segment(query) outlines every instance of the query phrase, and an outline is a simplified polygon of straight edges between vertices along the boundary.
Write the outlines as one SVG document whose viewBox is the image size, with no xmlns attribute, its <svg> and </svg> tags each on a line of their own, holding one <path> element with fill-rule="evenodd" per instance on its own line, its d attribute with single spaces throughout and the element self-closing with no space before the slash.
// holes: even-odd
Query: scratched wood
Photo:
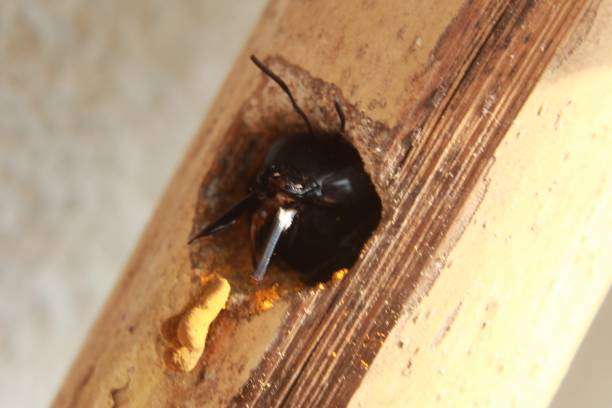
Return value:
<svg viewBox="0 0 612 408">
<path fill-rule="evenodd" d="M 373 379 L 363 379 L 398 322 L 415 312 L 439 277 L 477 207 L 470 199 L 482 186 L 482 180 L 515 118 L 556 51 L 587 10 L 595 10 L 597 4 L 589 0 L 548 2 L 518 1 L 449 1 L 438 3 L 399 0 L 384 2 L 318 1 L 306 2 L 271 1 L 170 185 L 113 295 L 99 318 L 58 395 L 54 406 L 100 406 L 120 400 L 135 406 L 344 406 Z M 197 295 L 197 277 L 210 272 L 228 273 L 235 292 L 248 298 L 256 291 L 248 283 L 248 251 L 244 226 L 215 241 L 188 247 L 183 244 L 191 231 L 242 193 L 271 139 L 300 126 L 283 96 L 249 65 L 247 55 L 253 52 L 265 59 L 289 84 L 318 129 L 335 127 L 332 101 L 339 97 L 347 108 L 348 138 L 359 151 L 383 202 L 383 220 L 355 265 L 344 280 L 318 288 L 291 287 L 270 311 L 249 314 L 245 303 L 227 308 L 213 324 L 202 362 L 191 374 L 170 372 L 163 364 L 163 324 L 176 315 Z M 381 403 L 371 394 L 369 404 Z"/>
</svg>

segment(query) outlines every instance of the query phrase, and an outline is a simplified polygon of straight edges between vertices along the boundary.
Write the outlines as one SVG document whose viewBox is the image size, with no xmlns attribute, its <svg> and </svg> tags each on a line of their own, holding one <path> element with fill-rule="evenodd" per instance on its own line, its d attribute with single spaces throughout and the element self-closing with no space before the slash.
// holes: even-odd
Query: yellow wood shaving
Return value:
<svg viewBox="0 0 612 408">
<path fill-rule="evenodd" d="M 272 308 L 276 302 L 280 297 L 278 290 L 278 285 L 275 285 L 270 288 L 257 291 L 254 295 L 255 304 L 258 311 L 266 311 Z"/>
<path fill-rule="evenodd" d="M 345 277 L 348 272 L 348 270 L 347 268 L 343 268 L 334 272 L 332 276 L 332 282 L 335 282 L 333 283 L 340 281 Z"/>
</svg>

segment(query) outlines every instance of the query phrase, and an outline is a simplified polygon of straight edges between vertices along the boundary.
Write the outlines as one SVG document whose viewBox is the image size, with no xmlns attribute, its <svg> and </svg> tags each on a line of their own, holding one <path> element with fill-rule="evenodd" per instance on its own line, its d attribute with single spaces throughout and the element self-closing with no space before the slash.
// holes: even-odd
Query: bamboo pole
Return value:
<svg viewBox="0 0 612 408">
<path fill-rule="evenodd" d="M 597 67 L 610 61 L 594 43 L 609 15 L 610 2 L 449 1 L 438 3 L 399 0 L 386 2 L 271 2 L 186 155 L 107 304 L 89 336 L 56 399 L 54 406 L 227 406 L 338 406 L 427 405 L 442 401 L 448 405 L 516 403 L 543 406 L 549 401 L 582 335 L 611 282 L 605 243 L 610 243 L 610 168 L 605 161 L 611 142 L 607 109 L 611 96 L 597 94 L 611 79 Z M 300 126 L 284 96 L 249 64 L 247 55 L 255 51 L 287 82 L 318 130 L 336 127 L 333 102 L 338 97 L 347 109 L 347 139 L 358 149 L 383 201 L 383 220 L 358 261 L 344 279 L 314 287 L 300 287 L 278 269 L 258 288 L 248 280 L 249 262 L 248 236 L 244 224 L 218 238 L 190 246 L 184 245 L 189 233 L 245 192 L 247 179 L 256 171 L 271 140 Z M 223 275 L 233 287 L 229 302 L 211 326 L 202 358 L 191 372 L 176 371 L 165 359 L 180 321 L 193 310 L 211 273 Z M 531 91 L 557 50 L 557 57 L 530 97 Z M 559 48 L 581 17 L 576 34 Z"/>
</svg>

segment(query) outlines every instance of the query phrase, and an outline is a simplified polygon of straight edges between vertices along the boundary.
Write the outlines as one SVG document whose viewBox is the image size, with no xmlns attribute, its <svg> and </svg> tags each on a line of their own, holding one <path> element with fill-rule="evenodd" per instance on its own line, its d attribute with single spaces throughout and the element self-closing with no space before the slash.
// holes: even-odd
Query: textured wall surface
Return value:
<svg viewBox="0 0 612 408">
<path fill-rule="evenodd" d="M 140 0 L 91 2 L 79 0 L 2 0 L 0 7 L 0 211 L 0 407 L 42 407 L 50 402 L 91 323 L 130 253 L 159 196 L 190 139 L 198 127 L 211 100 L 263 8 L 265 1 L 241 1 L 189 0 L 177 2 Z"/>
<path fill-rule="evenodd" d="M 92 2 L 77 0 L 2 0 L 0 7 L 0 227 L 0 406 L 43 406 L 51 400 L 81 342 L 130 253 L 161 192 L 206 111 L 208 105 L 265 4 L 265 0 L 188 0 L 177 2 L 139 0 Z M 606 391 L 610 398 L 610 356 L 612 309 L 608 300 L 553 406 L 576 406 L 577 401 L 604 401 L 599 393 Z"/>
</svg>

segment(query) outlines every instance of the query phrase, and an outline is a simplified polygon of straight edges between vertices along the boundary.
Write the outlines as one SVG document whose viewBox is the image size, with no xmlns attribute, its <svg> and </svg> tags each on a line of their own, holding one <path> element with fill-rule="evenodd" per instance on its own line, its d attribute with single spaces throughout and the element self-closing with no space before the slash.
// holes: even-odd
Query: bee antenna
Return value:
<svg viewBox="0 0 612 408">
<path fill-rule="evenodd" d="M 265 244 L 265 247 L 262 255 L 252 276 L 257 281 L 261 281 L 265 274 L 268 266 L 277 244 L 283 232 L 290 228 L 297 213 L 297 210 L 293 208 L 286 208 L 280 207 L 275 215 L 271 231 Z"/>
<path fill-rule="evenodd" d="M 273 72 L 254 55 L 251 55 L 251 59 L 254 64 L 265 74 L 269 77 L 287 94 L 296 113 L 300 115 L 307 127 L 310 134 L 313 135 L 313 129 L 309 120 L 303 110 L 299 107 L 286 83 L 276 74 Z"/>
</svg>

